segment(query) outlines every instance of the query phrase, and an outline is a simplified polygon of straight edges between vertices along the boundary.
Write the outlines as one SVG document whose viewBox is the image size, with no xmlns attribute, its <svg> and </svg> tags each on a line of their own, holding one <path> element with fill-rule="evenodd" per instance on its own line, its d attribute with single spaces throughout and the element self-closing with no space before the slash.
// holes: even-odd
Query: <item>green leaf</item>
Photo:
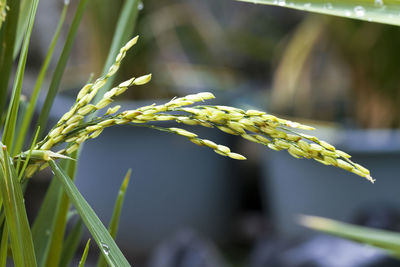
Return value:
<svg viewBox="0 0 400 267">
<path fill-rule="evenodd" d="M 96 242 L 100 250 L 108 263 L 112 267 L 117 266 L 119 267 L 130 266 L 129 262 L 126 259 L 107 230 L 102 223 L 93 210 L 87 202 L 80 193 L 75 185 L 62 169 L 58 166 L 54 160 L 50 160 L 49 163 L 51 168 L 57 177 L 62 183 L 65 191 L 68 195 L 71 201 L 80 215 L 86 226 L 92 235 Z"/>
<path fill-rule="evenodd" d="M 22 122 L 20 130 L 18 134 L 14 148 L 14 152 L 17 153 L 22 150 L 29 126 L 31 122 L 36 105 L 39 94 L 41 90 L 45 75 L 46 75 L 53 53 L 63 25 L 68 8 L 70 2 L 64 2 L 64 7 L 61 14 L 58 25 L 55 32 L 50 44 L 47 54 L 44 61 L 42 65 L 31 96 L 27 110 Z"/>
<path fill-rule="evenodd" d="M 139 10 L 140 0 L 126 0 L 122 8 L 113 38 L 106 62 L 103 69 L 103 76 L 107 73 L 110 67 L 114 62 L 115 58 L 119 52 L 119 50 L 130 38 L 134 29 L 136 22 Z M 94 99 L 94 103 L 100 100 L 105 92 L 109 91 L 112 86 L 115 76 L 111 76 L 108 80 L 106 84 L 101 88 L 97 94 Z"/>
<path fill-rule="evenodd" d="M 130 180 L 131 173 L 131 169 L 129 169 L 121 185 L 117 198 L 114 208 L 113 213 L 108 229 L 109 232 L 113 238 L 115 240 L 118 230 L 119 222 L 122 208 L 124 200 L 126 195 L 126 191 Z M 102 255 L 100 255 L 97 266 L 100 267 L 107 267 L 106 261 Z"/>
<path fill-rule="evenodd" d="M 62 188 L 60 183 L 57 179 L 53 179 L 48 189 L 37 216 L 32 227 L 32 234 L 34 242 L 37 259 L 38 266 L 45 266 L 53 234 L 61 197 Z"/>
<path fill-rule="evenodd" d="M 25 68 L 29 45 L 31 35 L 36 13 L 39 0 L 34 0 L 32 7 L 30 11 L 28 27 L 25 36 L 23 43 L 21 54 L 19 60 L 12 92 L 11 101 L 8 110 L 7 115 L 2 141 L 8 148 L 12 148 L 17 117 L 20 100 L 21 91 Z"/>
<path fill-rule="evenodd" d="M 14 262 L 16 267 L 23 267 L 36 266 L 36 262 L 31 232 L 28 221 L 25 208 L 22 190 L 14 167 L 4 145 L 0 143 L 2 149 L 0 157 L 0 192 L 2 197 L 5 215 L 9 233 L 10 233 L 11 246 Z"/>
<path fill-rule="evenodd" d="M 55 216 L 56 218 L 54 230 L 48 254 L 46 265 L 50 267 L 54 266 L 58 266 L 60 261 L 63 250 L 63 245 L 64 239 L 68 218 L 70 203 L 69 199 L 66 193 L 62 190 L 59 192 L 61 200 L 58 206 L 58 211 Z M 67 173 L 72 183 L 75 177 L 77 165 L 77 161 L 63 160 L 62 163 L 62 167 Z M 78 150 L 70 156 L 75 159 L 78 157 Z M 58 181 L 60 187 L 62 188 L 62 186 L 57 179 L 53 179 Z"/>
<path fill-rule="evenodd" d="M 39 136 L 41 138 L 45 130 L 51 108 L 59 88 L 60 83 L 73 45 L 79 25 L 83 16 L 85 10 L 88 2 L 88 0 L 80 0 L 80 1 L 73 19 L 60 57 L 58 61 L 54 72 L 52 78 L 49 89 L 46 96 L 38 121 L 38 125 L 41 129 Z"/>
<path fill-rule="evenodd" d="M 18 22 L 16 36 L 16 43 L 14 49 L 13 56 L 14 60 L 17 56 L 22 43 L 25 32 L 28 26 L 29 20 L 29 14 L 33 4 L 33 1 L 29 0 L 20 0 L 21 5 L 20 3 Z"/>
<path fill-rule="evenodd" d="M 89 239 L 86 244 L 84 251 L 84 252 L 81 259 L 79 263 L 79 267 L 84 267 L 85 265 L 86 259 L 88 254 L 90 242 L 90 239 Z"/>
<path fill-rule="evenodd" d="M 47 263 L 58 262 L 54 265 L 57 266 L 61 252 L 61 245 L 63 241 L 69 205 L 68 199 L 64 192 L 63 192 L 61 183 L 56 179 L 52 179 L 52 180 L 46 194 L 32 228 L 32 233 L 35 246 L 35 250 L 37 257 L 38 266 L 46 266 Z M 76 166 L 76 161 L 66 160 L 62 160 L 63 168 L 67 170 L 71 177 L 74 177 Z"/>
<path fill-rule="evenodd" d="M 2 120 L 3 111 L 5 108 L 7 97 L 10 76 L 13 65 L 13 54 L 15 43 L 19 12 L 20 0 L 15 0 L 7 2 L 9 9 L 7 13 L 7 17 L 5 22 L 1 29 L 0 34 L 0 43 L 2 44 L 0 47 L 0 125 L 4 124 Z"/>
<path fill-rule="evenodd" d="M 236 0 L 238 1 L 255 3 L 256 4 L 262 4 L 278 6 L 301 10 L 349 18 L 368 21 L 400 26 L 400 2 L 397 0 L 329 0 L 325 1 L 317 0 Z"/>
<path fill-rule="evenodd" d="M 68 267 L 75 254 L 79 246 L 80 241 L 83 230 L 83 224 L 81 219 L 78 220 L 78 221 L 71 230 L 64 243 L 61 257 L 59 267 Z"/>
<path fill-rule="evenodd" d="M 354 241 L 371 245 L 376 247 L 381 248 L 387 251 L 394 256 L 400 257 L 400 233 L 389 231 L 354 225 L 333 220 L 325 218 L 313 216 L 304 216 L 304 215 L 300 217 L 300 223 L 304 226 L 312 229 L 330 234 Z"/>
<path fill-rule="evenodd" d="M 6 222 L 4 222 L 2 229 L 1 241 L 0 246 L 0 266 L 6 266 L 7 257 L 8 247 L 8 239 L 9 237 L 8 232 L 8 228 L 6 224 Z"/>
</svg>

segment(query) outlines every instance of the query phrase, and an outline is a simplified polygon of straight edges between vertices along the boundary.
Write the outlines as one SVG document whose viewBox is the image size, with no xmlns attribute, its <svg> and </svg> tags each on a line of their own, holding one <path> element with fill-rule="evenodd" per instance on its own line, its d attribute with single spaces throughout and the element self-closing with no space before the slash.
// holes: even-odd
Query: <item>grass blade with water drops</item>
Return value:
<svg viewBox="0 0 400 267">
<path fill-rule="evenodd" d="M 13 142 L 16 123 L 17 118 L 21 92 L 24 75 L 27 56 L 28 52 L 29 44 L 34 22 L 39 0 L 34 0 L 30 11 L 28 27 L 24 39 L 17 69 L 11 97 L 10 104 L 8 109 L 6 121 L 2 140 L 5 146 L 11 151 Z"/>
<path fill-rule="evenodd" d="M 117 198 L 114 208 L 113 213 L 108 229 L 112 237 L 115 239 L 118 231 L 119 222 L 124 200 L 126 195 L 126 191 L 130 180 L 131 173 L 131 169 L 129 169 L 121 185 Z M 97 267 L 107 267 L 107 263 L 102 255 L 100 255 L 98 262 Z"/>
<path fill-rule="evenodd" d="M 334 220 L 321 217 L 311 216 L 306 216 L 302 215 L 299 220 L 302 225 L 315 230 L 323 232 L 343 238 L 354 241 L 372 245 L 383 249 L 389 252 L 393 256 L 400 258 L 400 233 L 361 226 L 359 226 L 341 222 Z"/>
<path fill-rule="evenodd" d="M 38 126 L 40 126 L 41 130 L 38 137 L 42 137 L 42 135 L 46 129 L 46 126 L 50 111 L 56 95 L 58 91 L 61 80 L 75 39 L 77 31 L 79 26 L 88 2 L 88 0 L 80 0 L 80 1 L 78 6 L 69 31 L 60 57 L 58 61 L 51 81 L 50 86 L 45 99 L 38 121 Z"/>
<path fill-rule="evenodd" d="M 59 188 L 58 194 L 59 194 L 60 201 L 57 206 L 57 212 L 55 215 L 56 220 L 52 237 L 50 245 L 47 259 L 46 266 L 58 266 L 60 261 L 63 250 L 65 233 L 68 220 L 68 215 L 70 206 L 70 202 L 69 198 L 62 188 L 62 184 L 56 179 L 53 180 L 57 180 Z M 76 172 L 77 165 L 77 161 L 69 160 L 63 160 L 61 164 L 63 171 L 64 169 L 72 182 L 74 181 Z M 78 155 L 78 150 L 71 155 L 73 159 L 77 159 Z"/>
<path fill-rule="evenodd" d="M 35 246 L 35 251 L 36 253 L 38 266 L 45 266 L 51 241 L 55 226 L 56 220 L 56 215 L 58 212 L 62 189 L 60 183 L 57 179 L 53 179 L 48 189 L 32 228 L 32 233 Z"/>
<path fill-rule="evenodd" d="M 49 163 L 51 168 L 58 179 L 62 182 L 64 190 L 68 195 L 71 201 L 80 215 L 86 226 L 92 235 L 110 267 L 121 267 L 130 266 L 129 262 L 126 259 L 105 227 L 87 202 L 80 193 L 75 185 L 62 169 L 58 166 L 54 160 L 50 160 Z"/>
<path fill-rule="evenodd" d="M 22 190 L 15 170 L 5 146 L 0 142 L 1 149 L 0 156 L 0 190 L 3 202 L 4 211 L 10 237 L 10 241 L 15 267 L 25 267 L 36 266 L 36 260 L 33 245 L 31 232 L 26 213 Z"/>
<path fill-rule="evenodd" d="M 328 0 L 324 1 L 318 0 L 237 0 L 239 1 L 278 6 L 307 11 L 355 19 L 400 26 L 400 1 L 396 0 Z"/>
<path fill-rule="evenodd" d="M 81 219 L 78 220 L 78 221 L 71 230 L 65 241 L 64 241 L 62 253 L 59 265 L 59 267 L 65 267 L 69 266 L 79 246 L 83 230 L 83 224 Z"/>
<path fill-rule="evenodd" d="M 79 263 L 79 267 L 84 267 L 85 265 L 86 259 L 88 254 L 90 242 L 90 239 L 89 239 L 86 244 L 84 251 L 84 252 L 81 259 Z"/>
<path fill-rule="evenodd" d="M 23 147 L 27 132 L 33 116 L 39 94 L 46 74 L 57 42 L 63 25 L 68 8 L 70 2 L 64 1 L 64 7 L 61 14 L 58 25 L 55 32 L 50 44 L 49 48 L 44 61 L 41 68 L 37 79 L 33 89 L 32 93 L 27 110 L 22 122 L 20 132 L 19 130 L 18 134 L 14 148 L 14 151 L 21 151 Z"/>
</svg>

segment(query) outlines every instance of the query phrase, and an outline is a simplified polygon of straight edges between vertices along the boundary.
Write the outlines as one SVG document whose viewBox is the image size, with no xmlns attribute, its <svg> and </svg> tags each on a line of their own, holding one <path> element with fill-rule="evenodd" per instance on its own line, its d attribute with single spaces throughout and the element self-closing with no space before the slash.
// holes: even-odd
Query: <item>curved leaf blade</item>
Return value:
<svg viewBox="0 0 400 267">
<path fill-rule="evenodd" d="M 321 217 L 302 215 L 299 219 L 300 224 L 306 227 L 329 234 L 357 242 L 371 245 L 385 250 L 393 256 L 400 258 L 400 234 L 396 232 L 372 228 L 345 223 L 338 221 Z"/>
<path fill-rule="evenodd" d="M 70 178 L 66 174 L 56 163 L 54 160 L 50 160 L 49 164 L 56 176 L 62 184 L 64 189 L 90 232 L 95 240 L 100 250 L 110 266 L 127 267 L 131 266 L 124 256 L 107 230 L 94 211 L 86 201 Z"/>
<path fill-rule="evenodd" d="M 117 235 L 120 218 L 123 205 L 126 194 L 127 189 L 130 179 L 131 173 L 131 169 L 129 169 L 125 176 L 125 177 L 121 185 L 115 204 L 111 220 L 108 229 L 113 239 L 115 239 Z M 97 267 L 105 267 L 108 265 L 107 264 L 103 256 L 100 253 L 99 261 L 98 259 Z"/>
<path fill-rule="evenodd" d="M 328 1 L 314 0 L 236 0 L 238 1 L 247 2 L 285 7 L 293 9 L 343 17 L 380 23 L 395 25 L 400 26 L 400 1 L 396 0 L 354 0 L 350 1 L 346 0 L 332 0 Z"/>
<path fill-rule="evenodd" d="M 0 191 L 4 207 L 6 222 L 10 237 L 10 244 L 12 251 L 14 263 L 16 267 L 37 267 L 35 254 L 33 246 L 32 236 L 25 208 L 24 200 L 21 186 L 18 180 L 18 176 L 5 147 L 0 141 L 1 150 L 0 155 Z"/>
</svg>

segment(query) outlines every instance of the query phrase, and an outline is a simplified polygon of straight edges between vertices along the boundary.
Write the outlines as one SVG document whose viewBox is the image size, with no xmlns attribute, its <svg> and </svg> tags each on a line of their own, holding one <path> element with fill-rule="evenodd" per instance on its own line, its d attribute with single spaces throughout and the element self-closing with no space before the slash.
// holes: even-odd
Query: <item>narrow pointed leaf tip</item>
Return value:
<svg viewBox="0 0 400 267">
<path fill-rule="evenodd" d="M 337 16 L 373 22 L 395 25 L 400 26 L 400 2 L 397 0 L 355 0 L 351 1 L 343 0 L 332 0 L 328 1 L 312 0 L 238 0 L 238 1 L 278 6 L 305 11 Z"/>
<path fill-rule="evenodd" d="M 312 229 L 353 241 L 371 245 L 385 250 L 395 257 L 400 257 L 400 234 L 396 232 L 378 229 L 346 223 L 326 218 L 314 216 L 302 215 L 299 218 L 299 223 L 304 226 Z"/>
</svg>

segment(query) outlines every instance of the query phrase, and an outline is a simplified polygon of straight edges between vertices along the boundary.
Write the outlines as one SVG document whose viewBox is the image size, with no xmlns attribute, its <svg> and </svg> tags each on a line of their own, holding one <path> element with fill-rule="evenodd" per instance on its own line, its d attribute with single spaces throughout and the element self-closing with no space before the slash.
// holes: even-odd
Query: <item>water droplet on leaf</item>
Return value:
<svg viewBox="0 0 400 267">
<path fill-rule="evenodd" d="M 356 16 L 361 17 L 365 15 L 365 9 L 361 6 L 356 6 L 354 9 L 354 11 L 356 15 Z"/>
<path fill-rule="evenodd" d="M 101 247 L 102 249 L 106 256 L 107 255 L 108 255 L 110 251 L 110 250 L 109 246 L 104 243 L 101 243 Z"/>
<path fill-rule="evenodd" d="M 375 0 L 374 3 L 375 6 L 378 7 L 383 7 L 384 5 L 384 4 L 383 0 Z"/>
</svg>

